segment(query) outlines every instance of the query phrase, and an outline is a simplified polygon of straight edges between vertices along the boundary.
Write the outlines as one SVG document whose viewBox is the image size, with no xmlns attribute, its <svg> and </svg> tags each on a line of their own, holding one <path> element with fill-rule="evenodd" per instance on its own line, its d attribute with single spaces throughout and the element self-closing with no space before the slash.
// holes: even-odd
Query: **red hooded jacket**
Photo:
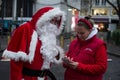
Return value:
<svg viewBox="0 0 120 80">
<path fill-rule="evenodd" d="M 107 66 L 107 56 L 105 43 L 101 40 L 99 39 L 95 36 L 92 37 L 92 38 L 85 41 L 82 41 L 79 39 L 78 38 L 72 41 L 70 45 L 69 50 L 67 54 L 67 56 L 71 57 L 71 59 L 72 57 L 74 61 L 79 62 L 79 64 L 77 68 L 76 69 L 72 69 L 70 68 L 66 65 L 63 66 L 66 68 L 65 74 L 64 77 L 65 75 L 65 80 L 102 80 L 103 74 L 105 73 Z"/>
</svg>

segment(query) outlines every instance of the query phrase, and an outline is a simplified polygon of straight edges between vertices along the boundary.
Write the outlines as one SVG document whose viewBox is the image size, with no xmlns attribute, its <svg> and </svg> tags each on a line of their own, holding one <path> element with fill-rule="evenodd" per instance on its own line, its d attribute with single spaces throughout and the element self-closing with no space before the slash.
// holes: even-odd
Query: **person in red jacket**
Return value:
<svg viewBox="0 0 120 80">
<path fill-rule="evenodd" d="M 64 52 L 62 48 L 58 45 L 57 44 L 57 40 L 56 36 L 58 36 L 61 32 L 63 28 L 63 24 L 65 20 L 65 13 L 58 8 L 48 7 L 44 7 L 40 9 L 33 15 L 33 16 L 31 20 L 21 25 L 16 29 L 14 31 L 8 46 L 6 50 L 3 53 L 3 57 L 6 58 L 10 58 L 10 80 L 45 80 L 47 75 L 48 76 L 53 79 L 51 80 L 56 80 L 55 76 L 49 71 L 51 63 L 55 63 L 57 64 L 62 62 L 62 60 L 61 59 L 64 54 Z"/>
<path fill-rule="evenodd" d="M 98 32 L 96 28 L 94 27 L 93 26 L 92 21 L 91 23 L 90 19 L 86 18 L 81 18 L 80 20 L 79 18 L 77 25 L 75 27 L 75 31 L 77 35 L 77 38 L 73 40 L 70 44 L 68 52 L 67 52 L 65 57 L 63 59 L 63 66 L 66 68 L 64 76 L 64 80 L 102 80 L 103 76 L 104 72 L 105 73 L 107 66 L 107 59 L 106 46 L 105 42 L 96 37 L 97 32 Z"/>
</svg>

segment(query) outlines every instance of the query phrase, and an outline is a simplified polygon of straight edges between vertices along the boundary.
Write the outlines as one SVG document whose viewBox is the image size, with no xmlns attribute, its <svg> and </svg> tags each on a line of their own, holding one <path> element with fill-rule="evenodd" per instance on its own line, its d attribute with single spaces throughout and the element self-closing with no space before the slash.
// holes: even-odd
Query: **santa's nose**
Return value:
<svg viewBox="0 0 120 80">
<path fill-rule="evenodd" d="M 51 21 L 50 19 L 50 23 L 55 24 L 59 29 L 61 21 L 61 16 L 57 16 L 59 17 L 54 17 Z"/>
</svg>

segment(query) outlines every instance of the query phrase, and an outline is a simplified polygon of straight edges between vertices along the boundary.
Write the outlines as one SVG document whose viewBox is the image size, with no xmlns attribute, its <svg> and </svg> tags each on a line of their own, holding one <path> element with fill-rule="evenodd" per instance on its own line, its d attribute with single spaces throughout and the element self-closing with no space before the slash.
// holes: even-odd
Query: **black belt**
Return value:
<svg viewBox="0 0 120 80">
<path fill-rule="evenodd" d="M 49 69 L 41 70 L 35 70 L 23 67 L 22 74 L 24 75 L 36 77 L 41 77 L 48 76 L 52 79 L 50 80 L 56 80 L 55 76 L 54 75 Z"/>
</svg>

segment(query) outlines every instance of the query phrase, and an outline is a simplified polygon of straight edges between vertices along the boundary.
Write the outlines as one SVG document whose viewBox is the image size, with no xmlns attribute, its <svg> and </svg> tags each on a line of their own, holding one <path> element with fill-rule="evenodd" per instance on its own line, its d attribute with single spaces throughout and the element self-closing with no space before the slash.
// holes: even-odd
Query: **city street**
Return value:
<svg viewBox="0 0 120 80">
<path fill-rule="evenodd" d="M 108 67 L 107 71 L 104 76 L 104 79 L 102 80 L 120 80 L 120 57 L 112 56 L 114 55 L 111 55 L 107 56 L 111 59 L 113 60 L 109 62 L 108 63 Z M 0 61 L 0 80 L 9 80 L 9 75 L 10 77 L 9 71 L 10 73 L 9 65 L 9 61 Z M 56 76 L 57 80 L 63 80 L 64 78 L 64 73 L 65 69 L 61 66 L 63 65 L 53 65 L 51 69 L 51 70 L 55 76 Z"/>
<path fill-rule="evenodd" d="M 104 76 L 103 80 L 120 80 L 120 57 L 117 57 L 112 55 L 108 55 L 108 58 L 111 59 L 112 59 L 112 61 L 108 61 L 108 68 Z M 53 69 L 52 70 L 53 72 L 56 76 L 58 80 L 63 80 L 64 79 L 63 76 L 64 78 L 64 73 L 65 69 L 61 66 L 55 66 L 51 68 Z"/>
<path fill-rule="evenodd" d="M 119 69 L 120 65 L 120 57 L 119 57 L 112 55 L 108 55 L 108 59 L 113 60 L 108 62 L 108 67 L 107 71 L 104 76 L 104 79 L 102 80 L 120 80 L 120 67 Z M 0 80 L 9 80 L 10 76 L 10 66 L 9 63 L 10 65 L 9 61 L 0 61 Z M 64 78 L 64 73 L 65 69 L 61 66 L 63 65 L 53 65 L 51 69 L 51 70 L 55 76 L 56 76 L 57 80 L 63 80 Z M 70 41 L 70 39 L 65 39 L 64 43 L 64 47 L 63 47 L 65 51 L 67 50 L 69 45 L 68 45 Z M 5 38 L 3 39 L 7 41 Z M 4 47 L 6 46 L 5 44 Z M 1 52 L 0 54 L 1 56 Z"/>
<path fill-rule="evenodd" d="M 9 80 L 10 76 L 10 68 L 9 61 L 0 61 L 0 80 Z"/>
<path fill-rule="evenodd" d="M 111 60 L 112 58 L 112 62 L 108 62 L 108 68 L 106 73 L 104 77 L 104 80 L 120 80 L 120 57 L 118 57 L 110 55 L 108 56 Z"/>
</svg>

